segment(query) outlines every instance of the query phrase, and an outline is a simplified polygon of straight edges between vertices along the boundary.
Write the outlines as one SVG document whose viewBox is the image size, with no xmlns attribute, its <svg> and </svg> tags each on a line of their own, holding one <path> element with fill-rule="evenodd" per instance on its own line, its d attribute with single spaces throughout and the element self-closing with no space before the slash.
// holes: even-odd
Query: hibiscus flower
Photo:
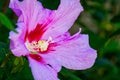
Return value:
<svg viewBox="0 0 120 80">
<path fill-rule="evenodd" d="M 18 16 L 17 27 L 16 29 L 17 33 L 16 33 L 12 31 L 11 30 L 9 38 L 10 40 L 10 48 L 13 54 L 18 57 L 22 56 L 26 56 L 28 58 L 29 64 L 31 68 L 32 73 L 35 80 L 59 80 L 57 76 L 57 74 L 61 69 L 62 65 L 63 66 L 69 69 L 78 70 L 83 70 L 89 68 L 94 64 L 96 57 L 96 50 L 92 49 L 89 45 L 89 42 L 88 35 L 84 34 L 80 34 L 80 31 L 74 35 L 72 37 L 68 31 L 71 27 L 83 9 L 81 5 L 79 0 L 61 0 L 59 6 L 57 10 L 51 10 L 44 8 L 40 2 L 36 0 L 10 0 L 10 5 L 9 5 L 16 14 Z"/>
</svg>

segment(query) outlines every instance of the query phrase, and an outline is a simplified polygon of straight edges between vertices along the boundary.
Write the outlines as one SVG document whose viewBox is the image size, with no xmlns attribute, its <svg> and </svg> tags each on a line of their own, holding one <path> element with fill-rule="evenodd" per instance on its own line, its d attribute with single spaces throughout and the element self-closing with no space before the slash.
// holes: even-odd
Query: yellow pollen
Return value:
<svg viewBox="0 0 120 80">
<path fill-rule="evenodd" d="M 33 53 L 43 52 L 47 50 L 49 45 L 49 43 L 45 40 L 40 40 L 37 42 L 38 41 L 34 41 L 30 43 L 27 41 L 25 44 L 28 50 Z"/>
<path fill-rule="evenodd" d="M 53 42 L 52 37 L 49 37 L 48 40 L 44 40 L 34 41 L 30 43 L 28 40 L 25 42 L 26 48 L 32 53 L 36 53 L 34 54 L 41 52 L 47 51 L 48 47 L 50 43 L 54 43 L 54 40 Z"/>
<path fill-rule="evenodd" d="M 48 42 L 44 40 L 40 40 L 39 42 L 38 40 L 38 47 L 39 47 L 41 52 L 46 51 L 48 47 L 49 43 Z"/>
</svg>

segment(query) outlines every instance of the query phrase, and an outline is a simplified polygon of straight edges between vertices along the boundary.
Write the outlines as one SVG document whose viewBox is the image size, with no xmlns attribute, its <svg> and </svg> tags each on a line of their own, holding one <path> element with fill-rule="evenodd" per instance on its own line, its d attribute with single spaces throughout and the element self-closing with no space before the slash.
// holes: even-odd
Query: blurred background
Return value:
<svg viewBox="0 0 120 80">
<path fill-rule="evenodd" d="M 71 34 L 77 33 L 76 32 L 80 29 L 78 28 L 82 28 L 82 34 L 88 34 L 89 36 L 89 40 L 91 47 L 97 50 L 98 57 L 93 67 L 89 69 L 85 70 L 81 70 L 77 71 L 69 70 L 63 67 L 61 71 L 60 73 L 59 71 L 59 78 L 62 80 L 120 80 L 120 33 L 120 0 L 82 0 L 80 1 L 85 10 L 80 14 L 80 15 L 73 26 L 70 30 Z M 12 29 L 14 32 L 16 21 L 17 23 L 17 18 L 13 11 L 8 7 L 9 3 L 9 0 L 0 0 L 0 80 L 33 80 L 33 77 L 31 73 L 27 59 L 25 57 L 21 57 L 17 58 L 18 57 L 13 56 L 9 48 L 9 38 L 8 40 L 9 33 Z M 45 8 L 53 9 L 57 9 L 57 7 L 59 4 L 59 0 L 40 0 Z"/>
</svg>

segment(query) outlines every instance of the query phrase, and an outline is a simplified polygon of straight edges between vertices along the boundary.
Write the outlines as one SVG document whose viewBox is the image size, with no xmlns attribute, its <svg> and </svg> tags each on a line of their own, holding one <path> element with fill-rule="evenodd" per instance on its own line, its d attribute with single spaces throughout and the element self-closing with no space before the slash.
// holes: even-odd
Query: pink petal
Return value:
<svg viewBox="0 0 120 80">
<path fill-rule="evenodd" d="M 58 36 L 62 34 L 63 34 L 68 31 L 68 30 L 73 24 L 75 20 L 76 20 L 80 13 L 83 9 L 81 5 L 80 6 L 80 1 L 78 0 L 61 0 L 60 5 L 58 9 L 59 10 L 49 10 L 42 7 L 41 3 L 36 0 L 24 0 L 21 2 L 17 0 L 10 0 L 10 6 L 9 4 L 10 8 L 12 8 L 16 13 L 16 14 L 20 16 L 18 22 L 21 21 L 23 21 L 25 25 L 24 27 L 27 27 L 28 31 L 28 33 L 29 33 L 34 30 L 36 29 L 37 25 L 37 24 L 41 24 L 48 29 L 46 31 L 41 38 L 46 39 L 51 36 L 53 39 Z"/>
<path fill-rule="evenodd" d="M 56 72 L 59 72 L 61 69 L 61 64 L 56 60 L 58 59 L 54 59 L 56 58 L 51 54 L 29 54 L 28 56 L 30 57 L 36 61 L 41 63 L 46 64 L 53 68 Z"/>
<path fill-rule="evenodd" d="M 43 64 L 32 59 L 33 58 L 28 57 L 30 66 L 31 68 L 34 79 L 35 80 L 59 80 L 57 77 L 57 72 L 49 66 L 45 64 Z"/>
<path fill-rule="evenodd" d="M 59 6 L 58 10 L 52 12 L 48 19 L 49 19 L 52 21 L 48 24 L 49 28 L 48 26 L 49 29 L 44 33 L 43 38 L 46 39 L 47 39 L 50 35 L 53 39 L 59 35 L 61 35 L 68 31 L 75 21 L 79 15 L 82 10 L 83 12 L 83 9 L 81 5 L 80 6 L 80 1 L 78 0 L 61 0 L 60 6 Z"/>
<path fill-rule="evenodd" d="M 25 33 L 24 29 L 25 30 L 22 26 L 24 25 L 21 23 L 17 24 L 20 26 L 16 29 L 18 33 L 16 33 L 12 31 L 11 31 L 9 36 L 10 42 L 10 48 L 14 55 L 17 56 L 22 56 L 23 55 L 24 56 L 28 54 L 29 54 L 29 53 L 24 44 L 24 31 Z"/>
<path fill-rule="evenodd" d="M 23 26 L 28 28 L 28 32 L 29 32 L 35 29 L 38 23 L 39 24 L 47 23 L 43 20 L 47 20 L 45 19 L 50 15 L 51 11 L 47 9 L 45 9 L 43 8 L 41 3 L 36 0 L 25 0 L 21 1 L 17 0 L 10 0 L 10 2 L 9 7 L 13 9 L 13 10 L 19 17 L 18 23 L 20 21 L 24 22 L 25 26 Z"/>
<path fill-rule="evenodd" d="M 54 54 L 50 53 L 48 54 L 41 54 L 41 55 L 44 59 L 45 63 L 50 65 L 56 72 L 59 72 L 60 71 L 62 66 L 61 65 L 54 56 Z"/>
<path fill-rule="evenodd" d="M 62 65 L 67 68 L 71 69 L 80 70 L 89 68 L 94 64 L 97 54 L 96 55 L 96 50 L 92 49 L 89 45 L 88 36 L 86 35 L 80 34 L 80 36 L 77 32 L 77 34 L 68 39 L 64 40 L 64 42 L 60 43 L 59 46 L 58 45 L 55 49 L 56 51 L 54 53 L 56 57 L 56 58 L 61 64 Z"/>
<path fill-rule="evenodd" d="M 56 37 L 55 37 L 54 41 L 56 42 L 60 42 L 69 37 L 70 37 L 70 33 L 68 32 L 65 33 L 60 35 Z"/>
</svg>

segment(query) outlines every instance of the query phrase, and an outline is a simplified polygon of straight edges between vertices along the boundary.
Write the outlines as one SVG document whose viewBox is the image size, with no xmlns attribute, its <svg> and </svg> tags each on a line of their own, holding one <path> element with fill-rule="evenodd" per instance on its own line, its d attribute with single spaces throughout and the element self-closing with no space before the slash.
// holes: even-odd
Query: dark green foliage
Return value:
<svg viewBox="0 0 120 80">
<path fill-rule="evenodd" d="M 3 61 L 4 57 L 5 58 L 8 53 L 8 49 L 6 44 L 2 42 L 0 42 L 0 62 Z"/>
<path fill-rule="evenodd" d="M 44 8 L 49 8 L 47 9 L 55 10 L 59 7 L 60 1 L 61 0 L 37 0 L 41 2 Z"/>
<path fill-rule="evenodd" d="M 89 69 L 85 70 L 77 70 L 79 71 L 69 70 L 63 67 L 62 69 L 59 73 L 59 75 L 58 75 L 61 80 L 120 80 L 120 33 L 120 0 L 80 0 L 81 3 L 84 8 L 84 10 L 74 24 L 82 28 L 82 34 L 88 34 L 89 36 L 89 42 L 91 47 L 97 50 L 98 56 L 96 61 L 93 67 Z M 34 80 L 30 69 L 29 66 L 28 60 L 24 57 L 15 57 L 11 52 L 9 48 L 9 41 L 8 36 L 9 38 L 9 33 L 11 30 L 15 31 L 15 26 L 14 26 L 17 20 L 17 18 L 15 14 L 12 10 L 8 8 L 9 0 L 0 0 L 0 80 Z M 41 2 L 44 8 L 49 8 L 47 9 L 55 10 L 59 7 L 60 1 L 61 0 L 37 0 Z M 71 33 L 75 33 L 77 31 L 73 31 L 73 29 Z M 21 2 L 24 0 L 18 0 Z"/>
<path fill-rule="evenodd" d="M 10 21 L 4 14 L 0 13 L 0 22 L 7 28 L 11 30 L 15 31 L 13 26 Z"/>
</svg>

